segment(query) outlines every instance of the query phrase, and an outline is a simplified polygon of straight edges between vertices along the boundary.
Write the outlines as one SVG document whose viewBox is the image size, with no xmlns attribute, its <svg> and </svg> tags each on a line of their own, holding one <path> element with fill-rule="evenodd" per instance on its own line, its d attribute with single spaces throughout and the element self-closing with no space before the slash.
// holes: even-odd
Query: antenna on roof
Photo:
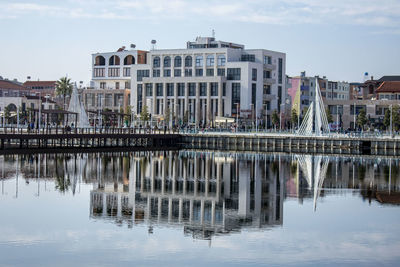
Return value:
<svg viewBox="0 0 400 267">
<path fill-rule="evenodd" d="M 151 42 L 152 46 L 152 50 L 155 50 L 155 46 L 157 42 L 157 41 L 153 39 Z"/>
</svg>

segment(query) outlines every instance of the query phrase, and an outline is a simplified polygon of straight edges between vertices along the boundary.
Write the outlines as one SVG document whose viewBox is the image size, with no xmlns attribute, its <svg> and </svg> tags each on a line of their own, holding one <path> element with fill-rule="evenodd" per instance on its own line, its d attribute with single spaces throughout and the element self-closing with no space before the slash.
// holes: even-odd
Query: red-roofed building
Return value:
<svg viewBox="0 0 400 267">
<path fill-rule="evenodd" d="M 400 81 L 385 81 L 380 84 L 380 85 L 376 90 L 376 91 L 378 98 L 378 99 L 383 100 L 385 99 L 390 100 L 399 100 L 400 98 Z"/>
<path fill-rule="evenodd" d="M 30 90 L 23 85 L 23 84 L 18 82 L 14 80 L 13 81 L 5 79 L 1 79 L 3 80 L 0 80 L 0 97 L 19 97 L 31 94 Z"/>
<path fill-rule="evenodd" d="M 52 97 L 55 97 L 56 81 L 27 81 L 23 84 L 26 88 L 30 89 L 33 94 L 40 94 L 43 96 L 48 95 Z"/>
</svg>

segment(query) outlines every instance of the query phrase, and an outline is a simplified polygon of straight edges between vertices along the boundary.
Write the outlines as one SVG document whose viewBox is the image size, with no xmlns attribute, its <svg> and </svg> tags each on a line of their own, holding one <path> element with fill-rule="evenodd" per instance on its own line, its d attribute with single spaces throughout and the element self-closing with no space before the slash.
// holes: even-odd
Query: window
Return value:
<svg viewBox="0 0 400 267">
<path fill-rule="evenodd" d="M 267 95 L 271 94 L 271 86 L 269 85 L 264 85 L 263 90 L 263 94 L 267 94 Z"/>
<path fill-rule="evenodd" d="M 195 87 L 196 89 L 195 85 L 196 87 L 195 83 L 188 83 L 189 91 L 189 96 L 194 96 L 196 95 L 196 91 L 195 93 L 196 90 Z"/>
<path fill-rule="evenodd" d="M 169 69 L 164 69 L 163 77 L 171 77 L 171 70 Z"/>
<path fill-rule="evenodd" d="M 253 67 L 252 72 L 252 79 L 253 81 L 257 81 L 257 69 L 254 69 Z"/>
<path fill-rule="evenodd" d="M 125 89 L 130 89 L 130 83 L 131 82 L 127 81 L 125 83 Z"/>
<path fill-rule="evenodd" d="M 198 77 L 203 76 L 203 69 L 196 69 L 195 72 L 195 76 L 196 76 Z"/>
<path fill-rule="evenodd" d="M 167 57 L 164 57 L 164 67 L 171 67 L 171 58 L 169 56 L 165 56 Z"/>
<path fill-rule="evenodd" d="M 118 56 L 114 55 L 110 57 L 109 60 L 109 64 L 110 66 L 115 65 L 120 65 L 120 58 Z"/>
<path fill-rule="evenodd" d="M 95 68 L 94 71 L 94 77 L 104 77 L 105 75 L 105 69 L 103 68 Z"/>
<path fill-rule="evenodd" d="M 263 77 L 264 79 L 268 79 L 271 78 L 271 71 L 268 71 L 264 70 L 263 73 Z"/>
<path fill-rule="evenodd" d="M 185 67 L 192 67 L 192 57 L 190 56 L 186 56 L 185 61 Z"/>
<path fill-rule="evenodd" d="M 143 89 L 142 85 L 143 84 L 137 84 L 137 99 L 141 100 L 142 98 L 143 93 L 142 90 L 143 92 L 142 87 Z"/>
<path fill-rule="evenodd" d="M 102 56 L 97 56 L 95 59 L 95 64 L 93 65 L 98 66 L 104 66 L 105 64 L 105 58 Z"/>
<path fill-rule="evenodd" d="M 199 87 L 200 91 L 200 96 L 206 96 L 207 94 L 207 84 L 205 83 L 199 83 L 200 89 Z"/>
<path fill-rule="evenodd" d="M 160 66 L 160 57 L 156 56 L 155 58 L 154 56 L 153 63 L 153 67 L 155 68 L 159 68 Z"/>
<path fill-rule="evenodd" d="M 114 106 L 122 105 L 123 103 L 123 94 L 115 94 L 114 97 Z"/>
<path fill-rule="evenodd" d="M 167 96 L 174 96 L 174 84 L 172 83 L 167 83 L 166 85 L 167 89 L 166 87 L 167 91 Z"/>
<path fill-rule="evenodd" d="M 214 76 L 214 69 L 206 69 L 206 76 Z"/>
<path fill-rule="evenodd" d="M 252 101 L 251 99 L 253 106 L 254 110 L 256 110 L 256 94 L 257 88 L 255 83 L 253 83 L 252 86 L 252 97 L 251 95 L 252 99 L 251 97 Z"/>
<path fill-rule="evenodd" d="M 181 69 L 174 69 L 174 77 L 181 77 L 181 73 L 182 75 L 181 70 Z"/>
<path fill-rule="evenodd" d="M 282 84 L 283 76 L 283 59 L 281 58 L 279 58 L 278 63 L 278 83 L 281 84 Z"/>
<path fill-rule="evenodd" d="M 226 60 L 226 59 L 225 55 L 218 55 L 218 60 L 217 58 L 218 63 L 217 61 L 218 66 L 225 66 Z"/>
<path fill-rule="evenodd" d="M 214 82 L 213 82 L 210 84 L 211 88 L 211 96 L 218 96 L 218 83 Z"/>
<path fill-rule="evenodd" d="M 174 59 L 174 67 L 181 67 L 182 65 L 182 58 L 180 56 L 176 56 Z"/>
<path fill-rule="evenodd" d="M 183 83 L 177 83 L 178 91 L 178 96 L 185 96 L 185 84 Z"/>
<path fill-rule="evenodd" d="M 232 113 L 237 113 L 237 106 L 238 104 L 240 109 L 240 83 L 232 83 L 232 104 L 231 102 L 232 109 Z"/>
<path fill-rule="evenodd" d="M 137 81 L 142 81 L 142 78 L 145 77 L 149 77 L 149 70 L 137 70 Z"/>
<path fill-rule="evenodd" d="M 240 80 L 241 78 L 241 69 L 239 68 L 228 68 L 227 71 L 227 80 Z"/>
<path fill-rule="evenodd" d="M 272 62 L 272 58 L 269 56 L 264 56 L 264 64 L 271 64 Z"/>
<path fill-rule="evenodd" d="M 185 69 L 185 77 L 191 77 L 192 75 L 192 69 Z"/>
<path fill-rule="evenodd" d="M 153 77 L 160 77 L 160 70 L 158 69 L 153 69 Z"/>
<path fill-rule="evenodd" d="M 100 82 L 100 87 L 101 89 L 105 89 L 106 87 L 106 82 Z"/>
<path fill-rule="evenodd" d="M 207 67 L 214 66 L 214 55 L 208 55 L 206 61 L 206 65 Z"/>
<path fill-rule="evenodd" d="M 129 77 L 130 75 L 130 68 L 128 67 L 124 67 L 123 70 L 123 76 L 125 77 Z"/>
<path fill-rule="evenodd" d="M 115 84 L 115 89 L 120 89 L 120 84 L 121 83 L 117 82 Z"/>
<path fill-rule="evenodd" d="M 135 58 L 131 55 L 129 55 L 125 57 L 124 60 L 124 65 L 130 65 L 135 64 Z"/>
<path fill-rule="evenodd" d="M 203 56 L 196 56 L 196 67 L 202 67 L 203 65 Z"/>
<path fill-rule="evenodd" d="M 146 86 L 146 96 L 153 96 L 153 84 L 151 83 L 147 83 Z"/>
<path fill-rule="evenodd" d="M 112 105 L 112 94 L 105 94 L 105 99 L 104 103 L 105 107 L 111 107 Z"/>
<path fill-rule="evenodd" d="M 118 68 L 109 68 L 108 71 L 108 76 L 111 77 L 119 77 L 120 75 L 120 69 Z"/>
<path fill-rule="evenodd" d="M 222 91 L 223 96 L 226 96 L 226 83 L 223 83 L 223 93 Z"/>
<path fill-rule="evenodd" d="M 156 83 L 156 96 L 163 96 L 163 84 L 161 83 Z"/>
<path fill-rule="evenodd" d="M 225 76 L 225 69 L 223 68 L 218 68 L 217 71 L 217 76 Z"/>
<path fill-rule="evenodd" d="M 243 54 L 245 55 L 241 55 L 241 61 L 248 62 L 255 62 L 255 55 L 249 54 L 251 55 Z"/>
</svg>

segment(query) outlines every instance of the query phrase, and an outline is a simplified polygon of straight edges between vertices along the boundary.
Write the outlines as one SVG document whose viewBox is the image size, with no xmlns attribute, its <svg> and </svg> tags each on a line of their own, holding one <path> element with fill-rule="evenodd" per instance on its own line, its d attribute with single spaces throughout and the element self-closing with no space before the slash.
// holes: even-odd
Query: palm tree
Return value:
<svg viewBox="0 0 400 267">
<path fill-rule="evenodd" d="M 63 109 L 65 109 L 65 104 L 66 96 L 70 96 L 72 92 L 73 86 L 72 82 L 71 84 L 71 79 L 70 79 L 66 77 L 61 77 L 56 83 L 56 95 L 60 96 L 61 94 L 63 97 Z"/>
</svg>

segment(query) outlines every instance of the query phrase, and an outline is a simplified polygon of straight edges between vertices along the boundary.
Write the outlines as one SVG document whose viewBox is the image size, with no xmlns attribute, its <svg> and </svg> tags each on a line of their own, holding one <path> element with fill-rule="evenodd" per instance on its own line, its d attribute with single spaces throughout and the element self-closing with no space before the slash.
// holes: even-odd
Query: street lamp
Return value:
<svg viewBox="0 0 400 267">
<path fill-rule="evenodd" d="M 336 108 L 337 109 L 336 112 L 337 118 L 336 123 L 337 133 L 339 133 L 339 126 L 338 128 L 339 122 L 339 113 L 338 108 L 339 110 L 339 105 L 337 105 Z"/>
</svg>

